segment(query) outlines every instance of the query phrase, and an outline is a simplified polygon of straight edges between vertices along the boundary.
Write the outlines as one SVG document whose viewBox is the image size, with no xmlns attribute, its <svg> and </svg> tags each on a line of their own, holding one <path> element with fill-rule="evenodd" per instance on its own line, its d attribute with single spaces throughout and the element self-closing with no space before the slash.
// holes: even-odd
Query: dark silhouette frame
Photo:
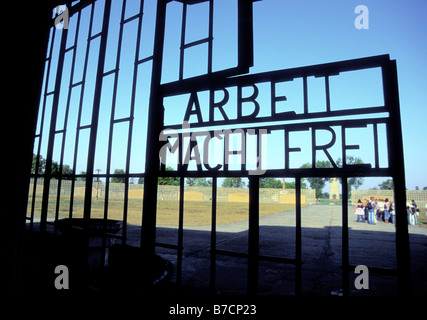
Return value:
<svg viewBox="0 0 427 320">
<path fill-rule="evenodd" d="M 258 293 L 258 261 L 263 260 L 293 264 L 297 266 L 296 281 L 296 294 L 300 294 L 301 278 L 300 266 L 303 262 L 301 258 L 301 179 L 305 177 L 342 177 L 342 261 L 344 294 L 349 294 L 349 275 L 350 271 L 348 245 L 348 192 L 347 177 L 376 177 L 391 176 L 394 182 L 396 211 L 405 213 L 397 216 L 396 229 L 396 247 L 398 284 L 399 292 L 405 294 L 411 291 L 409 241 L 406 212 L 405 177 L 396 62 L 385 55 L 247 75 L 253 63 L 252 0 L 238 0 L 238 61 L 236 66 L 230 69 L 212 72 L 213 14 L 213 0 L 179 0 L 183 5 L 183 30 L 185 30 L 186 6 L 209 1 L 209 37 L 188 43 L 184 40 L 186 33 L 182 31 L 178 82 L 161 84 L 166 14 L 168 0 L 158 0 L 157 7 L 153 55 L 139 60 L 139 41 L 141 34 L 143 0 L 138 14 L 126 19 L 122 17 L 117 51 L 120 55 L 120 43 L 124 25 L 131 21 L 138 21 L 137 41 L 130 113 L 129 117 L 115 119 L 111 118 L 108 148 L 107 169 L 111 162 L 112 130 L 114 124 L 125 122 L 129 124 L 125 174 L 94 174 L 94 162 L 103 78 L 111 74 L 118 74 L 118 61 L 115 69 L 104 71 L 111 0 L 105 0 L 101 32 L 89 35 L 82 81 L 74 84 L 70 76 L 69 90 L 77 86 L 84 88 L 90 42 L 99 38 L 99 52 L 91 122 L 87 125 L 78 125 L 76 144 L 81 130 L 90 130 L 86 175 L 56 173 L 52 173 L 52 160 L 55 137 L 61 133 L 64 142 L 67 130 L 66 123 L 60 131 L 56 127 L 60 88 L 65 54 L 77 46 L 77 36 L 72 46 L 67 48 L 67 30 L 58 31 L 53 28 L 53 32 L 62 32 L 54 90 L 42 92 L 43 103 L 39 112 L 44 113 L 47 98 L 52 95 L 52 107 L 46 157 L 46 171 L 42 174 L 37 174 L 38 160 L 33 175 L 35 187 L 38 179 L 44 177 L 44 185 L 39 232 L 46 233 L 48 225 L 55 224 L 47 220 L 50 182 L 52 178 L 58 179 L 57 203 L 60 201 L 61 179 L 85 178 L 86 183 L 83 219 L 89 223 L 90 217 L 94 178 L 106 178 L 106 194 L 108 198 L 109 177 L 119 177 L 125 179 L 123 229 L 121 236 L 106 233 L 102 246 L 106 247 L 105 237 L 118 237 L 125 245 L 127 229 L 127 206 L 130 178 L 144 178 L 143 220 L 141 234 L 141 248 L 148 254 L 154 253 L 157 245 L 178 250 L 177 283 L 180 284 L 183 242 L 184 177 L 212 177 L 211 288 L 215 293 L 215 255 L 226 255 L 242 257 L 242 253 L 216 250 L 216 199 L 217 179 L 221 177 L 249 177 L 249 232 L 248 253 L 243 255 L 248 261 L 248 294 Z M 267 82 L 274 84 L 281 81 L 291 81 L 296 78 L 303 78 L 304 110 L 302 114 L 291 113 L 277 114 L 273 117 L 244 117 L 192 124 L 192 128 L 207 128 L 209 132 L 209 126 L 232 124 L 242 124 L 242 131 L 261 129 L 256 123 L 285 120 L 325 119 L 317 122 L 263 125 L 268 131 L 283 130 L 287 142 L 289 131 L 314 130 L 340 126 L 345 136 L 345 128 L 373 125 L 375 165 L 349 165 L 345 163 L 345 151 L 353 148 L 342 141 L 343 167 L 315 168 L 317 150 L 325 150 L 325 146 L 318 146 L 312 141 L 312 168 L 289 169 L 289 157 L 285 156 L 283 169 L 267 170 L 262 176 L 295 178 L 296 188 L 296 248 L 295 259 L 290 259 L 260 256 L 259 251 L 259 176 L 250 174 L 245 165 L 239 170 L 205 170 L 189 171 L 185 165 L 179 163 L 177 171 L 166 171 L 159 159 L 160 149 L 166 144 L 158 139 L 164 128 L 163 99 L 169 96 L 206 90 L 220 90 L 232 86 L 254 86 L 258 83 Z M 342 72 L 380 67 L 382 73 L 384 105 L 372 107 L 344 110 L 331 110 L 329 95 L 329 78 Z M 147 134 L 146 167 L 143 173 L 129 173 L 134 108 L 138 66 L 147 62 L 152 63 L 152 72 Z M 158 177 L 180 177 L 180 195 L 178 245 L 156 243 L 156 215 Z M 207 74 L 191 78 L 184 78 L 184 60 L 185 50 L 203 44 L 208 44 Z M 326 112 L 308 113 L 307 90 L 307 80 L 308 76 L 325 77 Z M 379 162 L 377 124 L 386 125 L 388 167 L 380 169 Z M 378 119 L 350 120 L 328 120 L 329 117 L 367 114 L 379 112 L 388 113 L 387 117 Z M 94 21 L 93 8 L 96 1 L 81 1 L 73 6 L 68 2 L 69 15 L 80 15 L 81 9 L 91 5 L 90 27 Z M 29 203 L 30 215 L 27 219 L 33 227 L 36 188 L 34 188 L 33 203 Z M 46 61 L 48 74 L 50 69 L 53 38 Z M 106 201 L 104 220 L 108 218 L 108 199 Z M 60 167 L 64 154 L 64 143 L 62 143 Z M 33 136 L 41 141 L 42 131 Z M 287 147 L 286 153 L 297 151 Z M 181 160 L 183 145 L 179 145 Z M 77 148 L 75 148 L 74 163 L 77 158 Z M 168 127 L 179 129 L 179 124 Z M 113 90 L 117 92 L 117 79 Z M 71 199 L 70 214 L 72 218 L 72 203 Z M 55 221 L 58 219 L 58 204 Z M 273 96 L 278 102 L 282 98 Z M 67 111 L 71 102 L 67 101 Z"/>
</svg>

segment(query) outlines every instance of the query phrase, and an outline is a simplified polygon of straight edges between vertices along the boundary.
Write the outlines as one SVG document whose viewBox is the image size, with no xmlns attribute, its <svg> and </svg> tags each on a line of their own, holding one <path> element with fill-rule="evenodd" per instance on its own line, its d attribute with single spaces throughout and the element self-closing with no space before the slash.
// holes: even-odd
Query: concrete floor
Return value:
<svg viewBox="0 0 427 320">
<path fill-rule="evenodd" d="M 302 246 L 301 295 L 339 295 L 342 291 L 342 272 L 341 268 L 342 252 L 342 214 L 340 205 L 316 205 L 302 208 Z M 397 279 L 393 271 L 396 267 L 395 228 L 393 224 L 380 222 L 375 225 L 357 222 L 352 207 L 349 207 L 349 265 L 365 265 L 372 270 L 369 274 L 369 290 L 357 290 L 354 285 L 354 280 L 358 274 L 349 271 L 350 287 L 349 295 L 397 295 Z M 190 294 L 208 294 L 210 286 L 210 226 L 198 227 L 185 227 L 185 215 L 184 217 L 182 272 L 182 292 Z M 260 218 L 260 255 L 295 259 L 295 211 L 291 210 Z M 216 293 L 224 295 L 243 295 L 247 293 L 247 258 L 216 255 Z M 292 264 L 286 264 L 275 262 L 259 261 L 259 295 L 294 295 L 297 268 Z M 427 274 L 424 269 L 427 264 L 427 228 L 419 226 L 409 226 L 411 249 L 413 290 L 415 295 L 427 295 Z M 248 253 L 248 220 L 226 225 L 217 225 L 217 249 Z M 158 227 L 157 232 L 157 243 L 177 244 L 178 232 L 176 228 Z M 177 250 L 158 247 L 156 252 L 174 264 L 174 274 L 171 284 L 172 288 L 176 280 L 177 270 Z M 139 229 L 129 228 L 128 236 L 129 244 L 138 244 Z M 386 272 L 374 272 L 385 268 Z"/>
<path fill-rule="evenodd" d="M 294 264 L 266 261 L 259 261 L 258 284 L 258 295 L 292 296 L 300 289 L 301 295 L 316 296 L 341 295 L 343 290 L 342 251 L 342 211 L 340 205 L 315 205 L 302 208 L 301 222 L 302 226 L 302 264 L 300 268 Z M 348 221 L 349 231 L 349 262 L 351 266 L 366 265 L 369 269 L 369 290 L 356 290 L 354 283 L 357 274 L 352 270 L 348 271 L 349 282 L 349 294 L 355 296 L 397 295 L 395 229 L 394 224 L 379 222 L 375 225 L 356 222 L 356 217 L 353 213 L 353 207 L 349 207 Z M 184 213 L 183 250 L 182 254 L 181 287 L 177 286 L 178 267 L 179 263 L 176 249 L 157 247 L 155 252 L 173 264 L 172 278 L 160 290 L 159 294 L 172 296 L 193 295 L 203 296 L 211 293 L 211 226 L 193 227 L 186 226 Z M 235 257 L 217 254 L 215 262 L 215 293 L 224 296 L 246 295 L 248 291 L 248 259 L 244 255 L 248 253 L 248 220 L 230 224 L 217 226 L 216 249 L 242 253 L 243 256 Z M 28 263 L 23 282 L 30 291 L 38 292 L 44 289 L 56 292 L 52 284 L 56 276 L 52 271 L 55 265 L 71 263 L 71 256 L 78 254 L 75 243 L 64 252 L 60 239 L 52 235 L 48 239 L 46 248 L 42 248 L 32 241 L 33 252 L 29 251 Z M 296 258 L 296 246 L 295 209 L 260 218 L 259 250 L 261 255 L 292 260 Z M 427 262 L 427 228 L 420 226 L 409 226 L 413 293 L 417 295 L 427 295 L 427 273 L 425 269 Z M 178 229 L 174 227 L 157 227 L 156 242 L 173 245 L 178 245 Z M 128 225 L 127 245 L 139 247 L 140 236 L 140 227 Z M 141 272 L 124 264 L 128 271 L 126 275 L 132 288 L 134 276 L 130 270 Z M 76 283 L 75 271 L 70 270 L 70 282 Z M 34 259 L 39 264 L 31 264 Z"/>
</svg>

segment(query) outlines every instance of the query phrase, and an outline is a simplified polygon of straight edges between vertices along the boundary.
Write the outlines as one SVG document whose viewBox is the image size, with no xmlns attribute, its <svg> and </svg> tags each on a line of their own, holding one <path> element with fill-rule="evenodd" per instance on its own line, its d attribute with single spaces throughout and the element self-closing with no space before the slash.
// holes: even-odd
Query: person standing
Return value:
<svg viewBox="0 0 427 320">
<path fill-rule="evenodd" d="M 413 216 L 414 225 L 417 225 L 418 223 L 418 212 L 419 210 L 414 200 L 411 200 L 411 204 L 412 212 L 411 212 Z"/>
<path fill-rule="evenodd" d="M 408 225 L 413 225 L 414 223 L 413 215 L 413 211 L 412 204 L 408 202 L 407 203 L 407 213 L 408 221 Z"/>
<path fill-rule="evenodd" d="M 391 203 L 390 212 L 390 216 L 392 220 L 392 222 L 395 226 L 396 222 L 396 218 L 395 203 L 393 203 L 395 202 Z"/>
<path fill-rule="evenodd" d="M 374 217 L 374 224 L 376 224 L 379 220 L 378 213 L 379 215 L 378 199 L 374 199 L 376 200 L 373 200 Z"/>
<path fill-rule="evenodd" d="M 383 217 L 384 215 L 384 211 L 383 213 L 384 208 L 384 204 L 383 199 L 379 199 L 377 203 L 378 208 L 377 215 L 377 220 L 380 221 L 384 221 Z"/>
<path fill-rule="evenodd" d="M 388 223 L 390 218 L 390 215 L 391 203 L 388 198 L 385 199 L 384 208 L 384 219 L 386 223 Z"/>
<path fill-rule="evenodd" d="M 368 223 L 371 224 L 375 224 L 375 207 L 376 205 L 374 201 L 374 197 L 370 197 L 370 202 L 369 200 L 367 204 L 368 210 Z"/>
<path fill-rule="evenodd" d="M 355 208 L 354 214 L 355 213 L 357 217 L 357 222 L 363 222 L 365 221 L 364 216 L 364 211 L 362 201 L 359 199 Z"/>
<path fill-rule="evenodd" d="M 365 215 L 364 216 L 366 222 L 368 222 L 368 201 L 370 200 L 364 199 L 363 203 L 364 211 Z"/>
</svg>

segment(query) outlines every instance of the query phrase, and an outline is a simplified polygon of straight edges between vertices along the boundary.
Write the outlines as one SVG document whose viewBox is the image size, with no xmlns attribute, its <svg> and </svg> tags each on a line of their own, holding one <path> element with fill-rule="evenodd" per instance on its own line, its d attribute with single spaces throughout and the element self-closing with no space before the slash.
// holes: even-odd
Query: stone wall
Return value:
<svg viewBox="0 0 427 320">
<path fill-rule="evenodd" d="M 260 188 L 259 193 L 260 203 L 295 203 L 295 189 L 276 189 Z M 219 187 L 217 191 L 217 201 L 222 202 L 249 202 L 249 188 L 227 188 Z M 212 193 L 211 187 L 195 187 L 185 186 L 184 199 L 188 201 L 211 201 Z M 179 200 L 179 186 L 158 185 L 158 200 Z M 123 198 L 124 194 L 124 183 L 109 183 L 109 198 Z M 129 184 L 129 188 L 128 195 L 129 199 L 139 199 L 143 198 L 143 184 Z M 304 204 L 315 204 L 315 190 L 311 189 L 301 189 L 301 202 Z M 91 196 L 95 197 L 98 191 L 98 197 L 102 199 L 105 195 L 105 183 L 101 182 L 94 182 Z M 75 196 L 84 196 L 85 186 L 85 181 L 75 181 L 74 192 Z M 63 180 L 61 183 L 61 195 L 71 195 L 71 180 Z M 38 179 L 36 191 L 36 196 L 41 196 L 43 192 L 43 179 Z M 56 194 L 58 189 L 58 180 L 52 180 L 50 186 L 50 194 Z M 32 196 L 33 189 L 33 185 L 31 182 L 29 195 Z"/>
</svg>

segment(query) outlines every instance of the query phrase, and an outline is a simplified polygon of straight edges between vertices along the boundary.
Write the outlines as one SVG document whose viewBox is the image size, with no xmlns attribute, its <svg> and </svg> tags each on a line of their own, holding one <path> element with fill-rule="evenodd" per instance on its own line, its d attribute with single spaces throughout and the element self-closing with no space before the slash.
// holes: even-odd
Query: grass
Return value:
<svg viewBox="0 0 427 320">
<path fill-rule="evenodd" d="M 211 224 L 212 208 L 210 201 L 184 201 L 184 226 L 207 226 Z M 249 205 L 245 202 L 217 202 L 217 215 L 216 220 L 218 225 L 248 220 L 249 216 Z M 157 226 L 178 226 L 179 220 L 179 201 L 175 200 L 159 200 L 157 203 Z M 127 218 L 128 224 L 141 225 L 142 221 L 142 200 L 129 199 L 128 204 Z M 296 208 L 294 204 L 268 203 L 260 203 L 259 208 L 261 217 Z M 110 199 L 108 205 L 108 219 L 123 220 L 123 213 L 124 205 L 122 199 Z M 98 200 L 92 199 L 91 218 L 103 218 L 105 202 L 103 198 Z M 69 216 L 70 196 L 61 196 L 61 200 L 59 206 L 59 218 L 65 218 Z M 84 198 L 80 196 L 76 196 L 73 203 L 73 217 L 79 218 L 83 217 Z M 56 198 L 52 195 L 49 200 L 48 215 L 50 219 L 54 219 L 56 208 Z M 41 197 L 36 197 L 35 206 L 35 213 L 39 218 L 41 209 Z M 30 196 L 29 203 L 28 216 L 31 206 L 31 198 Z"/>
<path fill-rule="evenodd" d="M 427 227 L 427 220 L 426 213 L 427 209 L 425 208 L 420 208 L 420 210 L 418 218 L 418 225 L 421 225 L 423 227 Z"/>
<path fill-rule="evenodd" d="M 211 224 L 211 215 L 212 210 L 210 201 L 184 201 L 184 226 L 207 226 Z M 248 208 L 248 203 L 242 202 L 217 202 L 217 225 L 226 224 L 235 222 L 248 220 L 249 209 Z M 179 201 L 175 200 L 159 200 L 157 204 L 157 226 L 178 226 L 179 220 Z M 129 199 L 128 204 L 128 224 L 141 225 L 142 221 L 142 200 Z M 266 216 L 296 208 L 294 204 L 265 203 L 260 203 L 260 216 Z M 123 220 L 123 200 L 116 198 L 109 199 L 108 214 L 108 219 Z M 93 198 L 91 216 L 93 218 L 104 218 L 104 199 L 94 200 Z M 69 216 L 70 196 L 62 195 L 59 206 L 59 218 L 65 218 Z M 84 198 L 81 196 L 75 196 L 73 207 L 73 217 L 83 217 Z M 56 205 L 56 197 L 52 194 L 49 199 L 48 212 L 48 218 L 53 219 L 55 215 Z M 426 209 L 421 206 L 417 224 L 423 227 L 427 227 Z M 37 196 L 35 200 L 35 222 L 40 217 L 41 205 L 41 196 Z M 32 197 L 30 195 L 28 209 L 28 217 L 30 214 Z"/>
<path fill-rule="evenodd" d="M 210 202 L 190 201 L 186 201 L 184 204 L 184 226 L 205 226 L 211 224 L 212 207 Z M 217 213 L 216 220 L 218 225 L 248 220 L 249 218 L 249 210 L 248 203 L 234 202 L 217 202 Z M 177 226 L 179 219 L 179 201 L 159 201 L 158 204 L 157 225 L 162 226 Z M 270 215 L 295 208 L 293 204 L 262 203 L 260 206 L 260 216 Z"/>
<path fill-rule="evenodd" d="M 317 199 L 316 202 L 316 204 L 331 204 L 342 205 L 342 200 L 332 201 L 334 200 L 326 199 Z"/>
</svg>

